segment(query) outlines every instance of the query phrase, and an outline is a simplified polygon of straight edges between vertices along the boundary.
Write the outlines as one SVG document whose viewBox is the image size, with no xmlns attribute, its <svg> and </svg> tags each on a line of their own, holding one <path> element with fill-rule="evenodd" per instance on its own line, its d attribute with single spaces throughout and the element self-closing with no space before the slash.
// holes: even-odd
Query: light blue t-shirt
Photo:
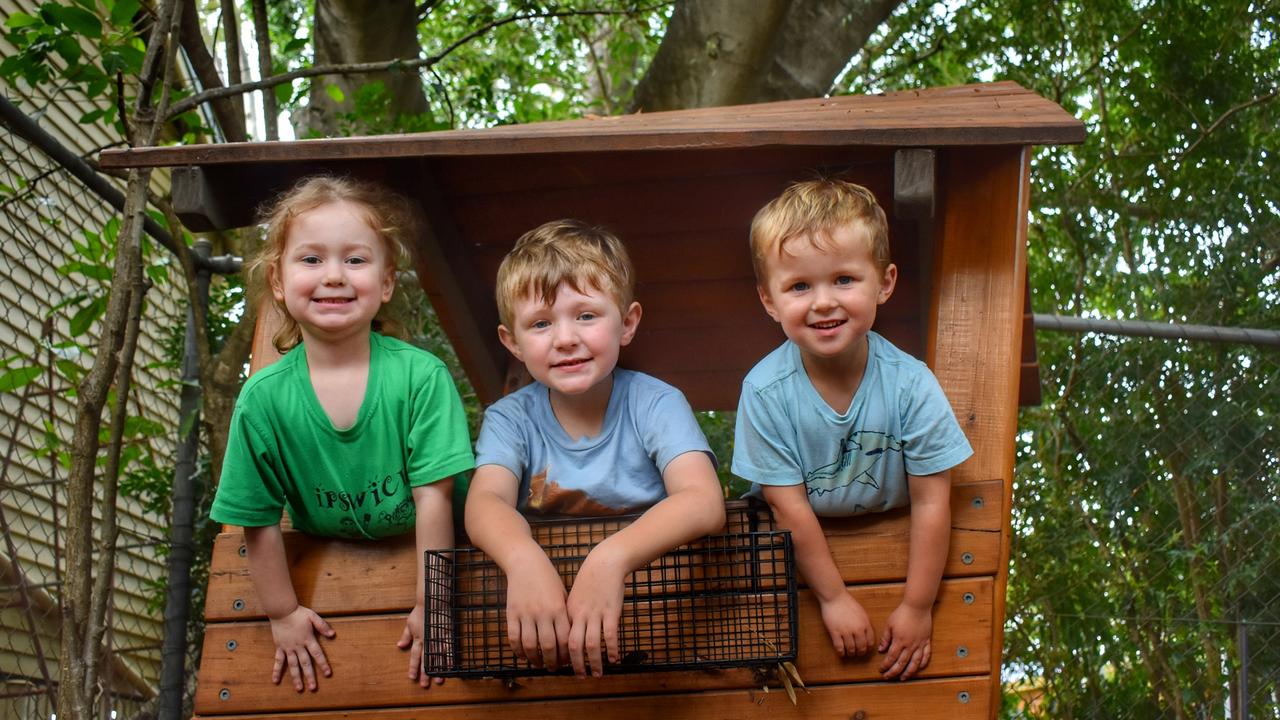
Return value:
<svg viewBox="0 0 1280 720">
<path fill-rule="evenodd" d="M 973 452 L 937 380 L 925 364 L 897 348 L 875 332 L 869 332 L 867 367 L 859 387 L 846 413 L 836 412 L 821 398 L 804 369 L 798 347 L 789 340 L 761 360 L 745 378 L 737 412 L 732 472 L 754 483 L 750 495 L 760 495 L 760 485 L 805 485 L 811 505 L 818 516 L 845 516 L 886 510 L 910 504 L 906 475 L 924 476 L 942 472 L 967 459 Z"/>
<path fill-rule="evenodd" d="M 503 466 L 519 479 L 518 508 L 528 514 L 585 516 L 608 515 L 641 511 L 667 497 L 662 474 L 668 463 L 681 454 L 698 450 L 715 459 L 686 399 L 677 388 L 639 372 L 617 369 L 613 373 L 613 387 L 599 436 L 572 440 L 552 413 L 548 387 L 535 382 L 499 400 L 486 410 L 477 445 L 477 467 L 488 464 Z"/>
</svg>

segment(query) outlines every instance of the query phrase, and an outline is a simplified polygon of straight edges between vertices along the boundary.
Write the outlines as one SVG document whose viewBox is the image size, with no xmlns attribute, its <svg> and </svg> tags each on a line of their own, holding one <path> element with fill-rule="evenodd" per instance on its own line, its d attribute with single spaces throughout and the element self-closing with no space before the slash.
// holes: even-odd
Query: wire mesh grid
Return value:
<svg viewBox="0 0 1280 720">
<path fill-rule="evenodd" d="M 1041 332 L 1039 336 L 1046 394 L 1043 407 L 1024 409 L 1015 487 L 1013 564 L 1008 603 L 1005 678 L 1018 696 L 1013 717 L 1116 717 L 1280 718 L 1280 377 L 1280 351 L 1266 347 Z"/>
<path fill-rule="evenodd" d="M 784 531 L 749 530 L 710 536 L 671 551 L 627 577 L 618 632 L 620 662 L 607 666 L 608 673 L 765 666 L 794 659 L 796 651 L 796 586 L 790 534 Z M 424 666 L 428 675 L 448 677 L 512 677 L 550 673 L 516 658 L 507 641 L 506 579 L 498 565 L 474 547 L 426 553 L 427 611 Z M 609 518 L 538 523 L 534 532 L 568 590 L 580 567 L 595 544 L 632 518 Z"/>
<path fill-rule="evenodd" d="M 0 293 L 6 311 L 0 319 L 0 343 L 3 347 L 5 391 L 0 393 L 0 536 L 0 717 L 51 717 L 58 672 L 61 585 L 65 568 L 65 487 L 68 450 L 76 415 L 74 391 L 77 377 L 92 364 L 97 335 L 96 323 L 81 327 L 93 302 L 105 302 L 106 282 L 72 270 L 77 262 L 90 263 L 75 245 L 84 246 L 91 234 L 100 237 L 117 212 L 41 150 L 5 125 L 0 125 L 0 247 L 5 261 Z M 167 348 L 185 318 L 168 289 L 160 285 L 148 293 L 126 426 L 123 490 L 134 494 L 116 499 L 120 535 L 116 542 L 101 684 L 105 688 L 99 708 L 100 716 L 135 717 L 148 705 L 159 670 L 162 627 L 157 604 L 163 581 L 167 533 L 162 509 L 138 487 L 168 473 L 177 419 L 175 375 L 167 361 Z"/>
</svg>

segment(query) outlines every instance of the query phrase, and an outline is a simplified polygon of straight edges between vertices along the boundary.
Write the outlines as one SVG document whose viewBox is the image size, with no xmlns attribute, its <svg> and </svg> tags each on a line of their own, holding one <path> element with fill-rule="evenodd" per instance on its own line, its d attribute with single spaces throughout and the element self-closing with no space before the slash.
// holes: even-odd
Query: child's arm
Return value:
<svg viewBox="0 0 1280 720">
<path fill-rule="evenodd" d="M 879 668 L 885 678 L 909 679 L 928 665 L 931 655 L 932 608 L 941 579 L 948 551 L 951 521 L 950 512 L 950 479 L 949 470 L 938 474 L 926 476 L 908 476 L 911 508 L 909 560 L 907 579 L 902 602 L 889 617 L 878 647 L 879 652 L 887 653 Z"/>
<path fill-rule="evenodd" d="M 874 643 L 874 633 L 865 610 L 847 591 L 842 577 L 835 563 L 825 536 L 809 501 L 805 484 L 785 486 L 761 485 L 764 497 L 773 511 L 776 525 L 791 532 L 796 561 L 800 573 L 818 600 L 823 620 L 836 653 L 842 657 L 859 656 L 869 651 Z"/>
<path fill-rule="evenodd" d="M 491 557 L 507 576 L 507 614 L 509 643 L 516 656 L 553 671 L 567 661 L 566 647 L 570 625 L 565 608 L 565 594 L 563 582 L 544 551 L 532 537 L 528 523 L 516 508 L 519 479 L 504 466 L 486 464 L 477 468 L 471 482 L 465 507 L 465 525 L 472 543 Z"/>
<path fill-rule="evenodd" d="M 428 550 L 436 550 L 453 546 L 452 492 L 453 479 L 447 478 L 434 483 L 412 487 L 412 494 L 416 511 L 415 528 L 417 557 L 418 562 L 415 606 L 406 619 L 406 624 L 397 645 L 401 649 L 410 648 L 408 678 L 418 681 L 421 687 L 428 688 L 431 678 L 421 668 L 424 649 L 425 583 L 424 553 Z M 436 678 L 437 684 L 443 683 L 443 678 Z"/>
<path fill-rule="evenodd" d="M 597 677 L 603 673 L 601 637 L 611 663 L 620 661 L 617 631 L 621 610 L 624 581 L 627 575 L 667 551 L 723 527 L 725 520 L 723 495 L 711 461 L 704 452 L 694 451 L 684 453 L 671 460 L 662 472 L 667 497 L 652 507 L 633 523 L 600 543 L 591 551 L 578 572 L 567 603 L 568 616 L 572 624 L 568 638 L 569 655 L 576 673 L 584 677 L 588 663 Z"/>
<path fill-rule="evenodd" d="M 287 664 L 296 691 L 301 692 L 304 687 L 313 691 L 317 689 L 315 667 L 328 678 L 332 673 L 324 652 L 315 636 L 316 630 L 331 639 L 336 633 L 316 612 L 299 604 L 290 579 L 280 526 L 276 524 L 262 527 L 245 527 L 244 532 L 250 576 L 269 620 L 276 649 L 271 682 L 279 684 Z"/>
</svg>

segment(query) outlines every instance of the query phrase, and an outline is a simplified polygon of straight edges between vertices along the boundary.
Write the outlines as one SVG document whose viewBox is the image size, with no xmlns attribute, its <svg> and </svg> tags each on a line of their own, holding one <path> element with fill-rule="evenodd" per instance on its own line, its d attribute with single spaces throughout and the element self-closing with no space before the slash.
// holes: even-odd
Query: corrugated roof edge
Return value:
<svg viewBox="0 0 1280 720">
<path fill-rule="evenodd" d="M 993 83 L 895 92 L 886 94 L 795 100 L 741 106 L 694 109 L 503 126 L 485 129 L 451 130 L 426 133 L 279 142 L 230 143 L 103 151 L 100 161 L 103 168 L 115 168 L 375 159 L 441 156 L 535 154 L 539 153 L 703 149 L 797 145 L 820 146 L 950 146 L 1071 144 L 1084 142 L 1084 125 L 1054 103 L 1012 82 Z M 928 113 L 920 113 L 922 102 L 931 106 Z"/>
</svg>

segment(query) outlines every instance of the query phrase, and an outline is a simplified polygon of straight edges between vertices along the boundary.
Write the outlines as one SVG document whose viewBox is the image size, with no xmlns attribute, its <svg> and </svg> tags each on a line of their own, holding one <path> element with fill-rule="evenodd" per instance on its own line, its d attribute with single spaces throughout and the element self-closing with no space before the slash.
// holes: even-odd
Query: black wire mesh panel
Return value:
<svg viewBox="0 0 1280 720">
<path fill-rule="evenodd" d="M 620 663 L 605 666 L 608 673 L 765 666 L 796 658 L 796 587 L 789 531 L 755 530 L 706 537 L 663 555 L 627 577 L 619 626 Z M 514 657 L 507 641 L 505 574 L 482 552 L 471 547 L 426 553 L 425 671 L 432 676 L 476 678 L 551 674 Z M 568 589 L 591 547 L 634 518 L 564 520 L 536 525 L 534 532 Z M 743 527 L 731 514 L 729 530 Z"/>
</svg>

